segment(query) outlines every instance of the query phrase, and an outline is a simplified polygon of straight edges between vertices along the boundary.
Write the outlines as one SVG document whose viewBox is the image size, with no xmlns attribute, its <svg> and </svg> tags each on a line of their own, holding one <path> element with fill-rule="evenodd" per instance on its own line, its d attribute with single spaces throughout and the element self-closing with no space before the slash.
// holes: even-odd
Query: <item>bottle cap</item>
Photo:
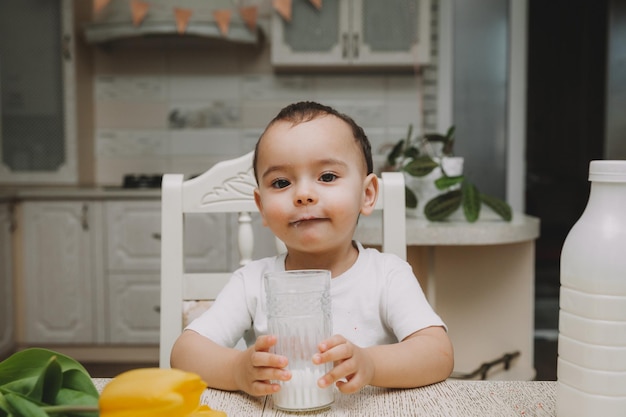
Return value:
<svg viewBox="0 0 626 417">
<path fill-rule="evenodd" d="M 590 162 L 589 173 L 589 181 L 608 182 L 626 182 L 626 160 L 595 160 Z"/>
</svg>

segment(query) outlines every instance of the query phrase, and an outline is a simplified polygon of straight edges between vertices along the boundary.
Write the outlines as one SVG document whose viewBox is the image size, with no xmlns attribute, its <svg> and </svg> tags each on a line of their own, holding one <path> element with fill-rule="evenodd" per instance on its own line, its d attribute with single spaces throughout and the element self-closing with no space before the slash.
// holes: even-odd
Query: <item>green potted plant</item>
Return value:
<svg viewBox="0 0 626 417">
<path fill-rule="evenodd" d="M 480 192 L 476 186 L 465 177 L 462 172 L 463 158 L 454 156 L 455 127 L 451 126 L 445 134 L 434 133 L 412 136 L 413 126 L 409 125 L 406 137 L 399 140 L 387 155 L 386 165 L 385 169 L 404 172 L 407 178 L 406 195 L 406 207 L 413 210 L 420 209 L 429 221 L 443 221 L 462 207 L 465 219 L 469 222 L 475 222 L 480 216 L 481 207 L 483 203 L 489 207 L 504 220 L 509 221 L 513 218 L 511 207 L 501 199 Z"/>
</svg>

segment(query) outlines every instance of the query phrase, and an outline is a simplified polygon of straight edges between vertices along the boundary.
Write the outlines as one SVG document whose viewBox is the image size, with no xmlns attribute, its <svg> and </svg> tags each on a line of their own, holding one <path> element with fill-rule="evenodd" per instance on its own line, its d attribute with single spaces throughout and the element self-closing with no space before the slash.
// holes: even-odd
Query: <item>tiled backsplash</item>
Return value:
<svg viewBox="0 0 626 417">
<path fill-rule="evenodd" d="M 190 175 L 202 172 L 218 161 L 240 155 L 251 150 L 266 125 L 282 107 L 297 100 L 314 100 L 334 107 L 352 117 L 363 126 L 371 141 L 375 155 L 375 163 L 379 168 L 389 147 L 405 134 L 411 122 L 416 133 L 423 126 L 426 131 L 436 130 L 437 86 L 436 50 L 433 50 L 432 64 L 417 73 L 335 74 L 278 74 L 272 70 L 269 59 L 269 44 L 257 49 L 233 44 L 203 48 L 156 48 L 149 46 L 118 46 L 110 49 L 96 50 L 95 110 L 96 114 L 96 182 L 101 185 L 120 185 L 124 174 L 178 172 Z M 433 36 L 435 40 L 437 25 L 433 20 Z"/>
</svg>

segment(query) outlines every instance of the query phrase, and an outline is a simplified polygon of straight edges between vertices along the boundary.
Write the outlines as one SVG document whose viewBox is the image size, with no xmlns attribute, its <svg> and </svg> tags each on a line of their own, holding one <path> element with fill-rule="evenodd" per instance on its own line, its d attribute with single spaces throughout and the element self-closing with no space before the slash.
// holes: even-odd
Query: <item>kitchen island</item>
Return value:
<svg viewBox="0 0 626 417">
<path fill-rule="evenodd" d="M 504 222 L 488 211 L 478 222 L 472 224 L 462 220 L 430 222 L 423 218 L 406 217 L 407 257 L 431 304 L 447 324 L 449 333 L 455 348 L 455 376 L 473 372 L 483 364 L 502 358 L 507 354 L 515 354 L 507 371 L 501 364 L 489 370 L 486 378 L 516 380 L 529 380 L 534 378 L 534 244 L 539 235 L 539 219 L 515 212 L 511 222 Z M 375 215 L 360 218 L 356 238 L 367 246 L 377 246 L 382 242 L 381 216 Z"/>
</svg>

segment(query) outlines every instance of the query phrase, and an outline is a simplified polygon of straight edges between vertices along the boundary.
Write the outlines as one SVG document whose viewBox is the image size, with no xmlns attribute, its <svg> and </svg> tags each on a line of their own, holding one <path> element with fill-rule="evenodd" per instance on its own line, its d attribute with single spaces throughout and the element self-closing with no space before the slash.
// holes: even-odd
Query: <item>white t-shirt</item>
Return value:
<svg viewBox="0 0 626 417">
<path fill-rule="evenodd" d="M 382 253 L 374 249 L 365 249 L 357 242 L 359 253 L 357 260 L 351 268 L 342 274 L 331 279 L 331 291 L 333 334 L 340 334 L 353 343 L 362 347 L 395 343 L 417 331 L 432 326 L 446 326 L 430 306 L 409 264 L 392 254 Z M 252 345 L 258 336 L 268 334 L 266 298 L 263 282 L 263 273 L 270 271 L 284 271 L 285 254 L 254 261 L 236 271 L 218 296 L 213 306 L 186 327 L 224 346 L 233 347 L 244 336 L 248 346 Z"/>
</svg>

